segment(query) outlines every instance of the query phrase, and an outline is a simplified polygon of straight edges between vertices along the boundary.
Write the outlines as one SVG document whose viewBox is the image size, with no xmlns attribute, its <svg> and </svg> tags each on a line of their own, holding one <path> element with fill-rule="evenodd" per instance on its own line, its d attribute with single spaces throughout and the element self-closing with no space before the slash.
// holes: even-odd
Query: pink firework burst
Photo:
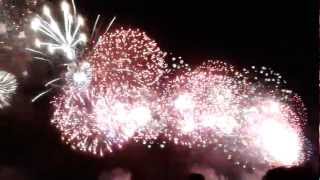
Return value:
<svg viewBox="0 0 320 180">
<path fill-rule="evenodd" d="M 166 116 L 163 116 L 169 125 L 167 136 L 178 144 L 186 145 L 190 147 L 194 145 L 201 146 L 206 146 L 215 142 L 213 135 L 222 136 L 232 136 L 239 124 L 237 117 L 240 102 L 242 97 L 239 96 L 244 87 L 243 86 L 244 83 L 238 78 L 230 75 L 238 74 L 233 67 L 219 61 L 213 62 L 211 61 L 191 72 L 188 72 L 178 76 L 169 82 L 165 93 Z"/>
<path fill-rule="evenodd" d="M 106 151 L 111 152 L 122 147 L 131 140 L 145 142 L 155 140 L 162 130 L 163 126 L 158 120 L 154 118 L 156 112 L 159 111 L 159 104 L 157 98 L 157 92 L 154 85 L 164 71 L 165 64 L 163 59 L 165 55 L 157 46 L 155 42 L 151 39 L 143 32 L 131 29 L 125 30 L 122 28 L 101 36 L 94 47 L 94 51 L 86 58 L 90 64 L 90 85 L 84 89 L 74 88 L 70 85 L 64 89 L 64 93 L 53 101 L 56 110 L 52 122 L 61 132 L 64 141 L 69 144 L 75 149 L 103 156 Z"/>
<path fill-rule="evenodd" d="M 272 70 L 264 67 L 260 69 L 253 67 L 249 70 L 245 69 L 238 71 L 232 66 L 220 61 L 208 61 L 191 72 L 184 72 L 171 80 L 167 84 L 164 94 L 164 98 L 165 115 L 161 117 L 167 122 L 168 126 L 166 136 L 175 143 L 185 145 L 191 147 L 195 146 L 200 147 L 211 145 L 222 150 L 230 160 L 234 160 L 236 165 L 240 165 L 245 168 L 252 164 L 265 164 L 273 166 L 283 165 L 290 166 L 302 163 L 305 157 L 303 150 L 304 139 L 302 135 L 302 129 L 306 119 L 304 106 L 300 98 L 291 91 L 283 88 L 286 83 L 280 74 L 276 73 Z"/>
<path fill-rule="evenodd" d="M 106 76 L 98 76 L 95 78 L 100 78 L 99 81 L 109 83 L 109 81 L 126 81 L 132 84 L 137 84 L 137 86 L 151 86 L 158 82 L 159 78 L 163 75 L 167 66 L 164 59 L 165 59 L 166 53 L 162 51 L 157 45 L 157 43 L 146 35 L 146 33 L 137 29 L 127 29 L 121 28 L 106 34 L 100 37 L 95 47 L 92 56 L 88 58 L 97 74 L 103 74 Z"/>
</svg>

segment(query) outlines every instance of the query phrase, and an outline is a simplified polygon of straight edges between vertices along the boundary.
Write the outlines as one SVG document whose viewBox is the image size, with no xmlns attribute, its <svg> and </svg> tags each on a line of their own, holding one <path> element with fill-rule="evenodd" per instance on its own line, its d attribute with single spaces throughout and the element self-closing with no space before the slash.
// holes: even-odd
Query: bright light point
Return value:
<svg viewBox="0 0 320 180">
<path fill-rule="evenodd" d="M 31 23 L 31 28 L 36 31 L 38 30 L 41 24 L 40 20 L 38 18 L 34 18 Z"/>
<path fill-rule="evenodd" d="M 83 72 L 77 72 L 75 73 L 74 73 L 73 77 L 73 81 L 78 84 L 80 84 L 84 83 L 88 81 L 88 79 L 87 75 Z"/>
<path fill-rule="evenodd" d="M 196 127 L 196 124 L 192 118 L 188 119 L 186 119 L 183 121 L 181 129 L 184 134 L 192 132 Z"/>
<path fill-rule="evenodd" d="M 35 39 L 35 45 L 38 49 L 39 48 L 41 47 L 41 41 L 39 39 Z"/>
<path fill-rule="evenodd" d="M 82 34 L 80 34 L 79 38 L 82 42 L 86 43 L 84 42 L 87 42 L 87 38 L 85 34 L 83 32 Z"/>
<path fill-rule="evenodd" d="M 75 56 L 75 54 L 74 50 L 67 45 L 63 45 L 65 46 L 61 48 L 64 50 L 64 51 L 66 55 L 69 60 L 73 60 Z"/>
<path fill-rule="evenodd" d="M 51 12 L 49 8 L 46 6 L 44 6 L 43 9 L 43 14 L 49 17 L 51 16 Z"/>
<path fill-rule="evenodd" d="M 192 96 L 188 94 L 182 94 L 184 95 L 179 95 L 177 99 L 174 102 L 175 107 L 179 110 L 183 111 L 185 110 L 192 109 L 194 107 L 194 103 L 192 99 Z"/>
<path fill-rule="evenodd" d="M 295 131 L 294 129 L 285 125 L 280 122 L 270 120 L 266 120 L 265 122 L 261 124 L 260 128 L 258 130 L 259 134 L 257 140 L 258 144 L 262 145 L 263 149 L 269 155 L 272 160 L 281 165 L 285 165 L 290 166 L 299 163 L 302 151 L 302 145 L 300 141 L 299 135 Z"/>
<path fill-rule="evenodd" d="M 61 7 L 62 11 L 68 12 L 70 7 L 69 8 L 69 4 L 67 2 L 64 1 L 61 3 Z"/>
<path fill-rule="evenodd" d="M 51 54 L 53 54 L 55 50 L 53 50 L 55 49 L 51 46 L 46 47 L 48 48 L 48 52 Z"/>
<path fill-rule="evenodd" d="M 78 22 L 80 26 L 83 26 L 84 24 L 84 20 L 80 15 L 78 18 Z"/>
<path fill-rule="evenodd" d="M 152 118 L 151 112 L 149 108 L 142 106 L 140 107 L 134 108 L 130 113 L 130 117 L 132 117 L 132 120 L 136 122 L 138 126 L 142 126 L 149 122 Z"/>
<path fill-rule="evenodd" d="M 90 85 L 92 78 L 92 71 L 89 63 L 85 62 L 82 62 L 78 64 L 76 63 L 73 64 L 73 63 L 68 66 L 68 70 L 66 74 L 66 78 L 67 82 L 69 85 L 78 89 L 85 90 L 88 85 Z"/>
</svg>

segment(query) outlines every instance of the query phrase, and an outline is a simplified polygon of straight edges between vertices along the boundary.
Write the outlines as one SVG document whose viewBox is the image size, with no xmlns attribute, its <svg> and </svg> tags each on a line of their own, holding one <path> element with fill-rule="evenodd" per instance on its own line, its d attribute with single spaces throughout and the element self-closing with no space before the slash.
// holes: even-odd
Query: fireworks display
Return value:
<svg viewBox="0 0 320 180">
<path fill-rule="evenodd" d="M 200 147 L 213 147 L 223 150 L 227 159 L 234 160 L 235 164 L 245 168 L 259 164 L 292 166 L 303 162 L 306 157 L 304 155 L 302 130 L 305 119 L 305 110 L 301 99 L 290 90 L 285 89 L 286 82 L 281 75 L 266 67 L 245 69 L 238 70 L 234 67 L 221 61 L 208 61 L 192 71 L 181 57 L 169 57 L 170 61 L 166 64 L 166 53 L 162 52 L 155 42 L 144 33 L 139 30 L 121 28 L 101 35 L 92 51 L 85 57 L 88 61 L 78 65 L 66 75 L 70 83 L 63 90 L 62 95 L 56 97 L 53 103 L 56 109 L 52 122 L 61 131 L 63 140 L 75 149 L 103 156 L 107 151 L 112 152 L 130 142 L 141 142 L 148 145 L 158 143 L 161 147 L 165 147 L 166 141 L 157 142 L 159 135 L 164 135 L 168 141 L 191 148 Z"/>
<path fill-rule="evenodd" d="M 10 105 L 11 98 L 13 94 L 14 94 L 17 88 L 17 82 L 16 77 L 12 74 L 5 71 L 0 71 L 0 109 L 1 109 Z"/>
<path fill-rule="evenodd" d="M 82 17 L 71 14 L 69 4 L 64 1 L 61 4 L 61 11 L 63 12 L 64 30 L 59 26 L 59 22 L 54 19 L 51 14 L 51 11 L 48 6 L 43 6 L 43 18 L 39 16 L 33 19 L 31 23 L 31 27 L 35 32 L 39 32 L 49 40 L 44 40 L 36 39 L 35 44 L 37 48 L 46 47 L 49 53 L 53 54 L 57 51 L 63 52 L 66 57 L 71 61 L 76 58 L 76 49 L 79 44 L 83 44 L 87 41 L 86 34 L 79 32 L 80 28 L 84 25 L 84 21 Z"/>
<path fill-rule="evenodd" d="M 86 46 L 87 36 L 83 31 L 85 25 L 82 17 L 78 15 L 74 4 L 71 6 L 63 0 L 60 7 L 63 17 L 52 17 L 54 10 L 45 5 L 42 10 L 42 14 L 35 17 L 21 20 L 26 22 L 31 20 L 30 24 L 36 38 L 34 43 L 37 49 L 25 48 L 34 54 L 34 59 L 48 62 L 54 71 L 58 71 L 56 65 L 63 65 L 67 68 L 56 78 L 46 83 L 45 87 L 51 87 L 31 100 L 34 101 L 54 88 L 56 82 L 61 81 L 65 84 L 59 83 L 59 92 L 52 100 L 54 111 L 51 123 L 60 131 L 62 140 L 76 150 L 100 156 L 122 149 L 126 144 L 133 142 L 145 144 L 149 147 L 153 144 L 159 144 L 162 149 L 166 143 L 170 142 L 178 146 L 185 146 L 189 148 L 211 148 L 215 150 L 220 149 L 225 155 L 227 159 L 232 160 L 235 164 L 244 168 L 258 165 L 283 166 L 291 166 L 300 164 L 307 158 L 304 147 L 305 140 L 302 132 L 306 118 L 305 109 L 301 98 L 286 87 L 287 83 L 280 74 L 267 67 L 260 68 L 253 66 L 247 69 L 241 69 L 219 60 L 215 61 L 210 60 L 195 68 L 191 68 L 181 56 L 176 57 L 161 50 L 157 43 L 144 32 L 138 29 L 122 28 L 109 31 L 113 19 L 104 34 L 101 34 L 97 41 Z M 11 97 L 17 89 L 17 81 L 14 75 L 0 70 L 0 109 L 10 105 Z M 0 5 L 4 6 L 9 11 L 3 11 L 0 17 L 10 21 L 10 10 L 19 9 L 15 6 L 9 6 L 8 1 L 0 1 Z M 28 1 L 28 6 L 28 16 L 34 11 L 29 9 L 37 7 L 41 1 Z M 20 31 L 23 22 L 14 21 L 14 28 Z M 0 31 L 7 31 L 7 22 L 0 25 Z M 93 35 L 97 26 L 100 14 L 94 24 Z M 51 59 L 64 59 L 54 64 Z"/>
</svg>

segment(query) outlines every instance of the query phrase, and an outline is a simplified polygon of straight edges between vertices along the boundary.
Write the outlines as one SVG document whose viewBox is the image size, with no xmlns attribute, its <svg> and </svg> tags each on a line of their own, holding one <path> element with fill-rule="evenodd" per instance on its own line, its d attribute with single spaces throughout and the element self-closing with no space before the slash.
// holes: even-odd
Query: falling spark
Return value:
<svg viewBox="0 0 320 180">
<path fill-rule="evenodd" d="M 52 91 L 53 88 L 49 88 L 51 89 L 48 89 L 40 93 L 36 96 L 33 98 L 32 98 L 31 102 L 33 103 L 37 101 L 38 99 Z"/>
<path fill-rule="evenodd" d="M 92 39 L 94 34 L 96 30 L 96 28 L 100 18 L 100 14 L 99 13 L 95 21 L 91 35 L 91 38 L 89 39 Z"/>
</svg>

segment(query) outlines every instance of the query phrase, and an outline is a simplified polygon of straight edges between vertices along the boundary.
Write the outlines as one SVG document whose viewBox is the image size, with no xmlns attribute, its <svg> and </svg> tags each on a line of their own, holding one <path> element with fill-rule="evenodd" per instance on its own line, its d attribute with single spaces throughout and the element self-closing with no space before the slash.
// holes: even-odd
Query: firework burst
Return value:
<svg viewBox="0 0 320 180">
<path fill-rule="evenodd" d="M 0 109 L 1 109 L 5 107 L 10 106 L 10 103 L 12 95 L 14 94 L 17 88 L 17 82 L 16 77 L 12 74 L 5 71 L 0 71 Z"/>
<path fill-rule="evenodd" d="M 94 48 L 94 52 L 86 58 L 92 67 L 84 66 L 90 70 L 90 83 L 85 77 L 89 77 L 85 74 L 80 75 L 76 73 L 72 73 L 68 76 L 73 79 L 77 77 L 78 81 L 85 82 L 89 82 L 82 91 L 69 85 L 64 90 L 62 95 L 54 99 L 53 104 L 55 107 L 55 111 L 52 122 L 61 132 L 64 141 L 75 149 L 103 156 L 105 152 L 111 152 L 117 149 L 121 149 L 130 140 L 136 141 L 149 142 L 155 140 L 160 132 L 162 131 L 163 125 L 158 121 L 154 117 L 159 108 L 156 89 L 154 85 L 160 75 L 157 74 L 165 71 L 160 68 L 165 67 L 163 59 L 165 55 L 145 33 L 138 30 L 127 30 L 122 29 L 107 33 L 100 37 Z"/>
<path fill-rule="evenodd" d="M 291 91 L 285 88 L 287 83 L 280 74 L 269 68 L 264 67 L 258 68 L 253 66 L 249 69 L 243 69 L 243 74 L 248 80 L 248 87 L 246 93 L 246 97 L 242 103 L 241 116 L 243 120 L 243 125 L 241 128 L 241 138 L 242 146 L 246 147 L 239 151 L 242 155 L 247 154 L 251 154 L 253 159 L 258 160 L 271 166 L 291 166 L 300 164 L 306 159 L 307 154 L 304 148 L 305 139 L 302 132 L 306 119 L 306 110 L 300 97 Z"/>
<path fill-rule="evenodd" d="M 190 147 L 194 145 L 201 146 L 206 146 L 213 142 L 213 131 L 222 133 L 218 135 L 231 135 L 238 124 L 236 116 L 238 106 L 241 96 L 238 96 L 239 92 L 242 89 L 241 84 L 233 77 L 227 75 L 234 72 L 233 67 L 217 61 L 211 64 L 211 66 L 202 66 L 191 72 L 186 73 L 175 78 L 170 82 L 165 93 L 167 116 L 164 116 L 172 130 L 166 135 L 176 143 L 186 145 Z"/>
<path fill-rule="evenodd" d="M 67 71 L 64 78 L 69 86 L 76 88 L 79 90 L 85 89 L 86 88 L 90 85 L 92 78 L 92 70 L 91 65 L 87 62 L 85 61 L 83 62 L 71 64 L 67 66 Z"/>
<path fill-rule="evenodd" d="M 129 81 L 137 84 L 140 86 L 151 86 L 158 82 L 159 78 L 164 74 L 166 66 L 164 58 L 167 55 L 158 47 L 156 42 L 146 35 L 146 33 L 137 29 L 127 29 L 121 28 L 104 35 L 99 38 L 93 54 L 90 59 L 98 62 L 91 63 L 100 67 L 93 67 L 98 71 L 104 71 L 105 76 L 97 77 L 105 79 L 101 81 L 113 80 L 122 81 Z M 96 73 L 100 74 L 102 73 L 98 72 Z"/>
<path fill-rule="evenodd" d="M 103 85 L 89 88 L 89 90 L 79 91 L 76 89 L 64 89 L 64 94 L 56 98 L 53 102 L 56 110 L 53 117 L 52 122 L 62 133 L 62 138 L 67 144 L 71 144 L 72 148 L 76 148 L 82 151 L 100 155 L 101 157 L 106 152 L 112 152 L 116 149 L 121 149 L 123 145 L 133 138 L 139 138 L 146 133 L 145 131 L 150 132 L 147 125 L 153 121 L 150 102 L 145 98 L 144 94 L 149 93 L 130 87 L 114 83 L 107 87 Z M 101 89 L 104 89 L 102 93 Z"/>
<path fill-rule="evenodd" d="M 34 18 L 31 23 L 31 28 L 36 32 L 38 32 L 45 37 L 43 41 L 39 39 L 35 39 L 35 45 L 37 48 L 46 47 L 49 53 L 53 54 L 57 51 L 63 52 L 63 53 L 70 61 L 74 61 L 76 58 L 76 49 L 78 45 L 86 43 L 87 39 L 85 34 L 80 32 L 80 28 L 84 26 L 84 21 L 81 16 L 77 16 L 71 13 L 69 4 L 64 1 L 61 4 L 61 10 L 63 13 L 64 25 L 64 29 L 60 29 L 58 22 L 52 17 L 51 12 L 48 6 L 43 6 L 43 17 L 39 16 Z"/>
<path fill-rule="evenodd" d="M 306 119 L 304 106 L 300 98 L 291 91 L 283 88 L 286 83 L 283 79 L 281 75 L 268 68 L 264 67 L 259 69 L 255 67 L 238 71 L 232 66 L 220 61 L 209 61 L 190 72 L 185 72 L 169 81 L 164 92 L 164 110 L 163 121 L 167 121 L 168 127 L 166 134 L 167 138 L 177 144 L 185 145 L 189 147 L 205 147 L 209 145 L 214 145 L 216 149 L 220 149 L 225 153 L 227 158 L 234 160 L 236 165 L 240 165 L 245 168 L 253 164 L 267 164 L 273 166 L 283 165 L 290 166 L 301 163 L 305 158 L 303 150 L 304 139 L 302 135 L 302 127 Z"/>
</svg>

